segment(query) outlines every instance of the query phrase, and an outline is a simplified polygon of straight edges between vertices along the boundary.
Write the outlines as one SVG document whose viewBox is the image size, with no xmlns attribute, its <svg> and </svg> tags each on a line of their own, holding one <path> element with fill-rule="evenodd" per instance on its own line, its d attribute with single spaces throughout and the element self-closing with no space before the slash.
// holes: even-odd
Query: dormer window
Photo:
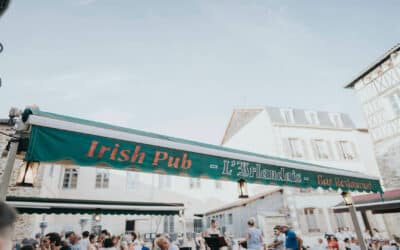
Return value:
<svg viewBox="0 0 400 250">
<path fill-rule="evenodd" d="M 307 111 L 306 113 L 306 117 L 309 124 L 315 125 L 319 125 L 320 123 L 317 112 L 313 111 Z"/>
<path fill-rule="evenodd" d="M 341 115 L 339 114 L 330 114 L 329 117 L 330 115 L 330 119 L 333 125 L 338 128 L 343 127 L 343 122 L 341 118 Z"/>
<path fill-rule="evenodd" d="M 281 109 L 281 115 L 285 123 L 294 123 L 294 119 L 293 110 L 289 109 Z"/>
</svg>

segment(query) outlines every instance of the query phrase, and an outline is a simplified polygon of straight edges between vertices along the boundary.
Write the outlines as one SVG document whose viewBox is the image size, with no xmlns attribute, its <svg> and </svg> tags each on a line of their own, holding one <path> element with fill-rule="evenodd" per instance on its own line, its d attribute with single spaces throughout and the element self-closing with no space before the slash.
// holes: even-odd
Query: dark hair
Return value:
<svg viewBox="0 0 400 250">
<path fill-rule="evenodd" d="M 211 219 L 211 224 L 214 223 L 216 223 L 216 220 L 215 219 Z"/>
<path fill-rule="evenodd" d="M 349 238 L 345 238 L 344 241 L 345 242 L 349 242 Z"/>
<path fill-rule="evenodd" d="M 101 234 L 104 234 L 108 235 L 108 231 L 104 229 L 104 230 L 101 231 Z"/>
<path fill-rule="evenodd" d="M 276 230 L 280 230 L 282 228 L 278 225 L 276 225 L 276 227 L 275 225 L 273 229 Z"/>
<path fill-rule="evenodd" d="M 84 231 L 82 234 L 83 237 L 85 238 L 89 237 L 89 233 L 90 234 L 88 231 Z"/>
<path fill-rule="evenodd" d="M 34 250 L 34 249 L 33 245 L 25 245 L 21 247 L 20 250 Z"/>
<path fill-rule="evenodd" d="M 46 237 L 48 237 L 50 242 L 51 243 L 55 243 L 55 246 L 60 246 L 61 244 L 61 238 L 59 234 L 54 232 L 46 234 Z"/>
<path fill-rule="evenodd" d="M 1 234 L 3 230 L 7 228 L 12 226 L 16 220 L 17 215 L 16 214 L 15 210 L 9 206 L 9 205 L 4 202 L 1 201 L 0 204 L 0 234 Z"/>
<path fill-rule="evenodd" d="M 136 240 L 137 238 L 137 234 L 135 232 L 131 232 L 131 234 L 133 238 L 133 240 Z"/>
<path fill-rule="evenodd" d="M 90 234 L 89 237 L 89 241 L 90 241 L 96 237 L 96 235 L 94 234 Z"/>
<path fill-rule="evenodd" d="M 111 238 L 106 238 L 105 240 L 104 238 L 103 244 L 102 244 L 104 248 L 109 248 L 113 247 L 113 242 Z"/>
<path fill-rule="evenodd" d="M 65 237 L 66 239 L 69 238 L 72 234 L 76 234 L 72 231 L 67 232 L 65 233 Z"/>
<path fill-rule="evenodd" d="M 62 250 L 71 250 L 71 247 L 67 245 L 63 246 L 59 249 Z"/>
</svg>

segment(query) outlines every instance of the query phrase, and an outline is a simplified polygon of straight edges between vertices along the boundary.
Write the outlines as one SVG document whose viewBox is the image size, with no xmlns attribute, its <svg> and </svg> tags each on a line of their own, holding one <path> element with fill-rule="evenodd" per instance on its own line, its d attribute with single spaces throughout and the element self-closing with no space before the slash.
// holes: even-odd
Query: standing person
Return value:
<svg viewBox="0 0 400 250">
<path fill-rule="evenodd" d="M 82 234 L 82 239 L 80 241 L 81 249 L 83 250 L 87 250 L 90 243 L 89 238 L 90 233 L 88 231 L 84 231 Z"/>
<path fill-rule="evenodd" d="M 89 244 L 87 250 L 95 250 L 97 249 L 96 242 L 96 235 L 94 234 L 90 234 L 89 237 Z"/>
<path fill-rule="evenodd" d="M 245 240 L 241 241 L 239 241 L 239 244 L 245 242 L 247 242 L 247 249 L 252 250 L 261 250 L 262 246 L 263 238 L 261 230 L 255 227 L 255 220 L 252 218 L 251 217 L 248 221 L 248 229 Z"/>
<path fill-rule="evenodd" d="M 281 232 L 279 224 L 278 226 L 277 224 L 274 228 L 273 243 L 272 243 L 268 245 L 268 249 L 279 250 L 284 250 L 285 239 L 285 235 Z"/>
<path fill-rule="evenodd" d="M 12 249 L 12 239 L 13 227 L 16 220 L 17 215 L 13 208 L 12 208 L 6 204 L 7 203 L 1 201 L 0 204 L 0 250 L 7 250 Z"/>
<path fill-rule="evenodd" d="M 325 250 L 327 249 L 327 245 L 325 241 L 324 243 L 324 239 L 320 238 L 319 238 L 317 242 L 318 243 L 314 245 L 311 249 L 312 250 Z"/>
<path fill-rule="evenodd" d="M 82 250 L 80 243 L 79 245 L 79 241 L 78 234 L 77 236 L 74 232 L 70 232 L 68 235 L 67 239 L 68 239 L 69 244 L 68 244 L 71 249 L 72 250 Z"/>
<path fill-rule="evenodd" d="M 205 250 L 205 243 L 203 238 L 201 234 L 202 233 L 197 233 L 195 238 L 195 242 L 196 250 Z"/>
<path fill-rule="evenodd" d="M 103 244 L 101 248 L 99 249 L 102 250 L 117 250 L 114 246 L 113 242 L 111 238 L 107 238 L 103 240 Z"/>
<path fill-rule="evenodd" d="M 48 239 L 50 243 L 50 249 L 53 250 L 59 250 L 61 246 L 61 238 L 59 234 L 54 232 L 46 234 L 46 236 Z"/>
<path fill-rule="evenodd" d="M 288 228 L 290 227 L 286 225 L 283 225 L 281 228 L 281 232 L 283 232 L 284 233 L 286 237 L 285 238 L 285 248 L 288 250 L 298 250 L 298 244 L 297 237 L 296 233 L 292 230 Z"/>
<path fill-rule="evenodd" d="M 218 228 L 218 224 L 216 220 L 212 218 L 210 226 L 205 232 L 205 237 L 216 236 L 214 235 L 219 236 L 221 235 L 221 234 Z"/>
<path fill-rule="evenodd" d="M 162 236 L 156 240 L 156 245 L 162 250 L 179 250 L 179 249 L 176 245 L 171 243 L 166 237 Z"/>
<path fill-rule="evenodd" d="M 329 250 L 339 250 L 339 245 L 337 237 L 332 237 L 331 235 L 331 239 L 333 240 L 329 241 L 328 246 Z"/>
</svg>

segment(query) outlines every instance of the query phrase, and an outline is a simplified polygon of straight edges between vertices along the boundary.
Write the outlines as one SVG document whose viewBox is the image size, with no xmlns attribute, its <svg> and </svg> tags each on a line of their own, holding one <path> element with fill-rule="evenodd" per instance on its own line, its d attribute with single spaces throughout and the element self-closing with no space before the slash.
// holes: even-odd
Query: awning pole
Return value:
<svg viewBox="0 0 400 250">
<path fill-rule="evenodd" d="M 363 250 L 367 250 L 366 242 L 364 240 L 363 236 L 359 222 L 356 212 L 356 208 L 355 208 L 354 204 L 348 204 L 348 206 L 352 221 L 354 226 L 358 241 L 360 245 L 360 249 Z"/>
<path fill-rule="evenodd" d="M 6 164 L 1 180 L 0 187 L 0 201 L 5 201 L 11 176 L 16 157 L 17 152 L 19 143 L 19 139 L 12 139 L 10 142 L 10 147 Z"/>
</svg>

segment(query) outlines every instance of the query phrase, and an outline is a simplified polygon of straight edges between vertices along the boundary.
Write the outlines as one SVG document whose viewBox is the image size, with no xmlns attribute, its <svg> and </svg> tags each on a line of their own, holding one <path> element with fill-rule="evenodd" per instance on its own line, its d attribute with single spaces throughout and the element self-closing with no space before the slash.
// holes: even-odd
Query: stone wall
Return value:
<svg viewBox="0 0 400 250">
<path fill-rule="evenodd" d="M 399 136 L 397 142 L 392 143 L 383 153 L 377 153 L 376 157 L 384 185 L 386 189 L 391 189 L 400 188 L 400 164 L 399 166 L 400 158 L 400 138 Z"/>
<path fill-rule="evenodd" d="M 18 187 L 16 184 L 17 177 L 20 171 L 23 166 L 23 161 L 17 159 L 15 162 L 13 171 L 9 186 L 8 193 L 7 195 L 14 196 L 26 196 L 30 197 L 35 196 L 39 196 L 40 194 L 41 179 L 42 171 L 38 171 L 38 174 L 33 187 Z M 35 215 L 19 215 L 15 227 L 15 239 L 31 238 L 33 234 L 40 230 L 34 230 Z M 0 154 L 1 156 L 10 138 L 0 133 Z M 13 128 L 10 125 L 0 124 L 0 132 L 11 133 Z M 7 157 L 2 157 L 0 160 L 0 178 L 2 176 L 7 159 Z"/>
</svg>

